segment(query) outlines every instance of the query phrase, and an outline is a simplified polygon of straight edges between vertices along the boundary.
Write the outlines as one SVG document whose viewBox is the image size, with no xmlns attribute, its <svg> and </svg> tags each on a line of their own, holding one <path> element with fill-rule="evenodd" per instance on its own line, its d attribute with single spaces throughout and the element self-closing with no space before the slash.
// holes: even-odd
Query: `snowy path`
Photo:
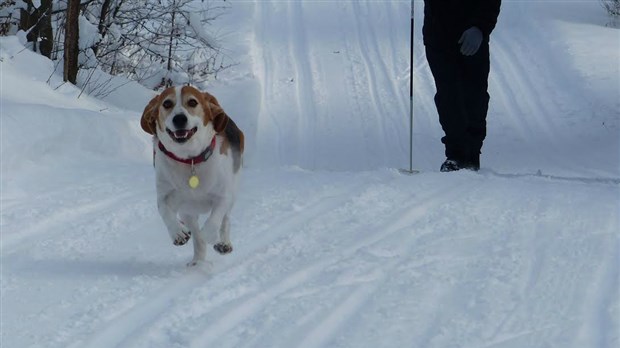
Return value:
<svg viewBox="0 0 620 348">
<path fill-rule="evenodd" d="M 214 86 L 216 95 L 251 138 L 240 195 L 231 220 L 234 252 L 226 256 L 208 254 L 208 264 L 186 269 L 193 248 L 172 246 L 157 213 L 149 140 L 138 128 L 139 111 L 116 110 L 75 99 L 76 91 L 61 88 L 57 92 L 44 83 L 51 70 L 25 51 L 15 60 L 7 58 L 22 49 L 5 40 L 0 51 L 4 85 L 7 81 L 36 96 L 36 105 L 11 90 L 2 93 L 1 302 L 1 347 L 393 347 L 612 348 L 620 343 L 620 166 L 618 124 L 612 99 L 595 92 L 575 70 L 576 62 L 562 58 L 569 50 L 549 17 L 551 5 L 506 1 L 493 44 L 492 101 L 483 168 L 479 173 L 436 173 L 443 156 L 433 100 L 433 83 L 422 52 L 420 26 L 416 27 L 416 165 L 424 173 L 409 177 L 396 171 L 408 160 L 408 30 L 409 2 L 326 2 L 259 0 L 233 6 L 235 22 L 252 28 L 239 42 L 250 61 L 232 71 L 240 79 Z"/>
<path fill-rule="evenodd" d="M 254 21 L 256 26 L 252 49 L 253 62 L 262 88 L 257 149 L 260 159 L 250 161 L 254 165 L 288 164 L 313 169 L 357 170 L 385 166 L 395 168 L 404 166 L 408 161 L 409 31 L 409 2 L 341 2 L 257 1 Z M 592 178 L 617 178 L 620 140 L 617 136 L 618 118 L 613 116 L 619 104 L 595 104 L 599 96 L 587 87 L 567 56 L 567 48 L 557 40 L 558 30 L 546 16 L 554 5 L 508 2 L 502 6 L 502 16 L 492 42 L 491 98 L 488 138 L 483 149 L 483 160 L 489 167 L 506 174 L 532 174 L 540 171 L 549 175 Z M 434 83 L 425 59 L 420 23 L 416 26 L 414 63 L 415 89 L 414 160 L 417 168 L 436 171 L 444 154 L 438 139 L 441 134 L 433 101 Z M 419 17 L 422 12 L 423 4 L 420 0 L 415 6 Z"/>
<path fill-rule="evenodd" d="M 386 158 L 393 158 L 390 164 L 396 166 L 398 157 L 407 158 L 407 140 L 402 128 L 407 118 L 408 75 L 405 70 L 408 63 L 405 45 L 407 34 L 396 31 L 392 18 L 399 18 L 398 12 L 409 8 L 403 3 L 361 3 L 354 1 L 331 2 L 257 1 L 253 54 L 258 78 L 262 81 L 263 93 L 258 123 L 261 127 L 258 147 L 265 158 L 261 162 L 297 165 L 307 168 L 322 168 L 342 170 L 356 170 L 384 164 Z M 381 21 L 373 23 L 367 20 L 375 10 L 381 13 Z M 341 18 L 360 18 L 353 22 Z M 385 37 L 377 38 L 375 32 L 381 33 Z"/>
<path fill-rule="evenodd" d="M 18 308 L 39 308 L 20 320 L 3 322 L 4 330 L 26 342 L 47 342 L 49 347 L 166 347 L 181 346 L 206 347 L 216 344 L 223 347 L 337 346 L 342 347 L 381 346 L 385 336 L 396 346 L 446 347 L 451 345 L 520 347 L 562 342 L 567 347 L 610 347 L 614 333 L 610 310 L 618 287 L 617 208 L 608 204 L 616 198 L 619 191 L 616 184 L 575 183 L 538 178 L 499 178 L 491 173 L 441 176 L 423 173 L 414 180 L 391 171 L 351 174 L 325 174 L 293 170 L 285 171 L 248 171 L 234 225 L 235 253 L 228 257 L 210 256 L 212 267 L 185 270 L 184 262 L 191 257 L 191 248 L 173 248 L 159 225 L 150 192 L 144 194 L 151 178 L 138 187 L 119 178 L 119 190 L 132 194 L 124 200 L 122 210 L 101 206 L 97 215 L 84 214 L 77 221 L 74 214 L 42 213 L 38 221 L 54 220 L 48 230 L 31 231 L 29 244 L 3 244 L 3 299 L 4 313 L 18 312 Z M 82 206 L 112 201 L 117 193 L 100 191 Z M 73 193 L 55 193 L 57 201 L 71 201 Z M 268 177 L 282 182 L 277 188 L 264 185 Z M 21 321 L 39 322 L 36 333 Z"/>
</svg>

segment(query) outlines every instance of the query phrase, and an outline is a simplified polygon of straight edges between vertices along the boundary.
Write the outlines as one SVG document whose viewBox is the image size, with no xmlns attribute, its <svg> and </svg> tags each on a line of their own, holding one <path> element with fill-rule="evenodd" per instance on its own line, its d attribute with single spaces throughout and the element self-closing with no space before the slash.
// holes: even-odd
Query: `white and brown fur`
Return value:
<svg viewBox="0 0 620 348">
<path fill-rule="evenodd" d="M 233 250 L 230 238 L 230 214 L 236 196 L 244 146 L 244 135 L 223 110 L 215 97 L 190 86 L 168 88 L 151 100 L 145 108 L 141 120 L 142 129 L 153 136 L 154 156 L 158 210 L 169 233 L 174 245 L 184 245 L 193 235 L 194 253 L 193 259 L 188 265 L 194 265 L 206 258 L 206 244 L 212 244 L 215 250 L 223 255 L 229 253 Z M 216 140 L 212 154 L 206 162 L 194 165 L 195 174 L 200 180 L 199 187 L 191 188 L 187 183 L 192 173 L 191 165 L 180 162 L 168 156 L 158 148 L 158 142 L 162 143 L 167 150 L 179 158 L 188 159 L 199 155 L 209 146 L 214 135 Z M 181 134 L 190 134 L 194 127 L 196 132 L 183 142 L 179 142 L 171 132 Z M 199 225 L 199 216 L 205 214 L 209 215 L 201 228 Z M 180 116 L 173 120 L 177 115 L 184 115 L 187 123 L 178 122 Z"/>
</svg>

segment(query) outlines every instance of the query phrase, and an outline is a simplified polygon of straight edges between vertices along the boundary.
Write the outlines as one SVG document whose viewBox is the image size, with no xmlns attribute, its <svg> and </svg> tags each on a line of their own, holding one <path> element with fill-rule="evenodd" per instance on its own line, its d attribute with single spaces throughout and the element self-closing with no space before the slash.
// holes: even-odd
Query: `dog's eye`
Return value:
<svg viewBox="0 0 620 348">
<path fill-rule="evenodd" d="M 193 107 L 192 108 L 197 106 L 198 102 L 194 99 L 189 99 L 187 103 L 189 107 Z"/>
<path fill-rule="evenodd" d="M 162 105 L 165 109 L 169 109 L 173 107 L 173 104 L 171 100 L 165 100 Z"/>
</svg>

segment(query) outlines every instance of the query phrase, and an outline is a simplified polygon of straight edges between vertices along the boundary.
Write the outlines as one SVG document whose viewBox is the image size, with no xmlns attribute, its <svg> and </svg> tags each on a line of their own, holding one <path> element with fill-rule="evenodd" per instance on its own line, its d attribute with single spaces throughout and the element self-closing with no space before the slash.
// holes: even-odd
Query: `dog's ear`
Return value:
<svg viewBox="0 0 620 348">
<path fill-rule="evenodd" d="M 220 105 L 218 101 L 214 96 L 207 92 L 203 92 L 202 94 L 206 102 L 213 104 L 217 106 L 221 106 Z"/>
<path fill-rule="evenodd" d="M 147 105 L 144 109 L 141 119 L 140 123 L 143 130 L 148 133 L 152 135 L 156 134 L 156 120 L 158 116 L 159 108 L 159 95 L 153 98 Z"/>
<path fill-rule="evenodd" d="M 216 105 L 212 103 L 208 103 L 211 110 L 212 117 L 212 121 L 214 129 L 218 134 L 224 131 L 228 123 L 229 118 L 220 106 Z"/>
</svg>

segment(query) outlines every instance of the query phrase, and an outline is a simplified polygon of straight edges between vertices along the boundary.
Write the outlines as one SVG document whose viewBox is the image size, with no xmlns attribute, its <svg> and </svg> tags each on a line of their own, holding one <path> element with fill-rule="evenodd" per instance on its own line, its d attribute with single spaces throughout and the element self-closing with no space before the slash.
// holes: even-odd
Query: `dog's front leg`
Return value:
<svg viewBox="0 0 620 348">
<path fill-rule="evenodd" d="M 219 253 L 224 254 L 232 253 L 233 249 L 230 239 L 230 225 L 229 214 L 226 214 L 223 219 L 220 230 L 220 241 L 212 247 Z"/>
<path fill-rule="evenodd" d="M 168 194 L 159 196 L 158 201 L 158 210 L 173 242 L 173 244 L 178 246 L 186 244 L 189 240 L 191 236 L 191 232 L 190 228 L 179 223 L 177 219 L 177 213 L 179 205 L 178 201 L 175 198 L 173 192 L 169 192 Z"/>
<path fill-rule="evenodd" d="M 230 242 L 229 232 L 230 226 L 228 215 L 232 207 L 232 202 L 225 200 L 217 202 L 210 215 L 201 229 L 201 235 L 209 244 L 213 244 L 214 250 L 221 254 L 227 254 L 232 252 L 232 246 Z"/>
<path fill-rule="evenodd" d="M 228 200 L 222 199 L 214 204 L 210 215 L 205 222 L 201 230 L 201 233 L 205 241 L 210 244 L 215 244 L 219 241 L 220 237 L 220 229 L 222 225 L 224 219 L 230 208 L 231 204 Z"/>
<path fill-rule="evenodd" d="M 200 231 L 198 223 L 198 217 L 193 215 L 185 214 L 180 214 L 180 218 L 182 223 L 189 228 L 190 231 L 194 231 L 196 232 L 193 236 L 194 255 L 192 261 L 187 264 L 189 266 L 194 266 L 201 262 L 205 260 L 206 252 L 206 243 L 202 237 Z"/>
<path fill-rule="evenodd" d="M 205 222 L 201 230 L 201 234 L 204 240 L 209 244 L 216 244 L 219 240 L 219 232 L 223 217 L 223 214 L 217 214 L 214 212 L 212 212 L 208 219 Z"/>
</svg>

